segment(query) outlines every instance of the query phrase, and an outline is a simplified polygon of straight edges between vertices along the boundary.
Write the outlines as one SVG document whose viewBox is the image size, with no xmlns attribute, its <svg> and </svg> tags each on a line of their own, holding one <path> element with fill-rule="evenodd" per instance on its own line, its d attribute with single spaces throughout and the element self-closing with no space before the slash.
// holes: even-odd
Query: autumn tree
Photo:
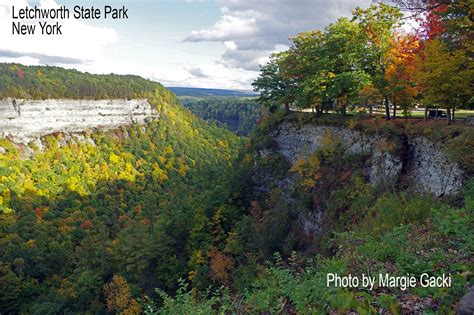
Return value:
<svg viewBox="0 0 474 315">
<path fill-rule="evenodd" d="M 387 71 L 392 61 L 389 57 L 390 46 L 394 31 L 401 25 L 402 14 L 398 8 L 381 3 L 377 6 L 373 5 L 366 9 L 357 8 L 353 13 L 353 18 L 358 24 L 366 36 L 366 46 L 367 50 L 366 61 L 366 70 L 371 75 L 373 84 L 380 92 L 384 96 L 385 114 L 387 120 L 390 120 L 390 96 L 387 90 L 388 83 L 386 77 Z"/>
<path fill-rule="evenodd" d="M 104 293 L 106 297 L 108 311 L 115 312 L 122 314 L 126 314 L 130 315 L 135 314 L 141 314 L 141 308 L 137 301 L 132 296 L 127 282 L 122 276 L 118 275 L 114 275 L 111 282 L 104 286 Z"/>
<path fill-rule="evenodd" d="M 419 46 L 419 42 L 416 36 L 409 34 L 396 34 L 391 41 L 390 48 L 388 55 L 390 62 L 387 68 L 385 79 L 387 83 L 386 91 L 393 103 L 393 117 L 395 120 L 398 105 L 401 108 L 405 116 L 407 116 L 416 99 L 418 92 L 414 81 L 413 74 L 415 71 L 415 60 Z"/>
<path fill-rule="evenodd" d="M 373 108 L 383 102 L 383 97 L 380 93 L 378 89 L 374 87 L 375 86 L 371 83 L 366 85 L 359 91 L 357 98 L 355 100 L 355 104 L 362 107 L 366 108 L 369 110 L 369 114 L 373 115 Z"/>
<path fill-rule="evenodd" d="M 458 107 L 464 107 L 472 102 L 472 93 L 474 70 L 470 59 L 463 50 L 458 50 L 451 52 L 448 49 L 440 40 L 434 39 L 426 42 L 423 52 L 417 57 L 416 61 L 417 65 L 415 74 L 415 78 L 422 95 L 423 101 L 429 104 L 441 107 L 446 107 L 448 112 L 448 123 L 452 123 L 452 112 Z"/>
</svg>

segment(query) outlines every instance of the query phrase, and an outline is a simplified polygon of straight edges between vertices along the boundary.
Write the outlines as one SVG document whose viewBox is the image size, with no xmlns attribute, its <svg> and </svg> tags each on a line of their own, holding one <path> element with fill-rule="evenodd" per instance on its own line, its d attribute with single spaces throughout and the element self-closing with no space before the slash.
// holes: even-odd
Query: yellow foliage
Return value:
<svg viewBox="0 0 474 315">
<path fill-rule="evenodd" d="M 162 170 L 158 164 L 154 162 L 153 167 L 153 171 L 152 175 L 153 177 L 161 182 L 163 182 L 169 179 L 168 174 L 167 175 L 166 171 Z"/>
<path fill-rule="evenodd" d="M 28 248 L 34 248 L 36 245 L 36 240 L 32 239 L 28 240 L 25 244 Z"/>
<path fill-rule="evenodd" d="M 328 132 L 323 135 L 321 140 L 322 144 L 322 148 L 321 150 L 325 156 L 333 157 L 336 153 L 340 144 L 340 138 L 335 135 L 332 132 Z"/>
<path fill-rule="evenodd" d="M 301 184 L 305 187 L 309 188 L 313 188 L 316 186 L 316 182 L 320 177 L 319 171 L 320 169 L 320 161 L 316 155 L 312 154 L 307 157 L 303 157 L 295 161 L 295 162 L 289 171 L 296 173 L 302 177 Z"/>
<path fill-rule="evenodd" d="M 104 291 L 106 298 L 107 303 L 107 307 L 109 311 L 114 312 L 121 314 L 141 314 L 141 307 L 133 297 L 131 294 L 127 281 L 123 277 L 118 275 L 114 275 L 112 281 L 104 286 Z"/>
<path fill-rule="evenodd" d="M 109 161 L 113 164 L 119 164 L 121 159 L 120 156 L 115 155 L 117 154 L 111 153 L 109 157 Z"/>
</svg>

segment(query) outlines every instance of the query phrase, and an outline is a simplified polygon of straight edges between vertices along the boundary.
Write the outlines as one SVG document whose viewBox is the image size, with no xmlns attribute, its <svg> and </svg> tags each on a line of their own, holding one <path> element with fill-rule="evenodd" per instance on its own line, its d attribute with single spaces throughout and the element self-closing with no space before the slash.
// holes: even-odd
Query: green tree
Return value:
<svg viewBox="0 0 474 315">
<path fill-rule="evenodd" d="M 353 20 L 358 22 L 359 26 L 366 36 L 366 71 L 371 75 L 373 84 L 380 92 L 384 97 L 385 112 L 387 121 L 391 119 L 390 112 L 390 106 L 389 93 L 386 91 L 388 84 L 386 77 L 386 73 L 391 61 L 388 54 L 390 49 L 390 43 L 395 31 L 401 24 L 402 14 L 398 8 L 381 3 L 377 6 L 373 5 L 366 9 L 357 8 L 353 13 Z"/>
<path fill-rule="evenodd" d="M 290 105 L 294 100 L 294 82 L 290 79 L 285 78 L 281 75 L 279 61 L 281 56 L 277 54 L 274 54 L 266 65 L 262 66 L 261 68 L 259 77 L 252 83 L 255 92 L 261 93 L 258 100 L 263 104 L 270 107 L 277 105 L 283 104 L 286 113 L 288 113 L 290 109 Z"/>
</svg>

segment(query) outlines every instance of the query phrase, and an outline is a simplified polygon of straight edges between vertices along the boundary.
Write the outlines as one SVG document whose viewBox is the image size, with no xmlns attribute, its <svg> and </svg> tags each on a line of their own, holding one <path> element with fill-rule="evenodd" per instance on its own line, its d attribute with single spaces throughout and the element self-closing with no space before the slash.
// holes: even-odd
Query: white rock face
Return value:
<svg viewBox="0 0 474 315">
<path fill-rule="evenodd" d="M 456 163 L 452 163 L 444 152 L 434 143 L 422 137 L 418 137 L 409 141 L 412 154 L 412 170 L 411 174 L 413 183 L 417 183 L 416 188 L 419 192 L 428 191 L 439 197 L 446 195 L 450 195 L 459 191 L 462 186 L 463 173 L 461 169 Z"/>
<path fill-rule="evenodd" d="M 44 135 L 59 131 L 64 132 L 78 132 L 93 128 L 102 128 L 109 129 L 134 123 L 142 124 L 149 120 L 159 117 L 158 111 L 144 99 L 124 100 L 68 100 L 64 99 L 56 100 L 0 100 L 0 138 L 8 137 L 14 142 L 26 144 Z"/>
<path fill-rule="evenodd" d="M 380 141 L 377 137 L 358 131 L 342 127 L 320 126 L 309 124 L 301 126 L 290 122 L 283 122 L 272 132 L 272 136 L 278 145 L 278 150 L 290 163 L 294 163 L 301 155 L 311 154 L 316 150 L 324 146 L 323 139 L 327 135 L 338 138 L 342 145 L 351 153 L 371 155 L 371 164 L 368 173 L 372 186 L 382 185 L 386 179 L 388 183 L 396 182 L 403 173 L 410 181 L 410 186 L 416 191 L 423 193 L 429 193 L 439 197 L 451 195 L 459 192 L 462 186 L 464 174 L 458 164 L 450 160 L 448 156 L 439 145 L 422 137 L 409 139 L 404 150 L 408 153 L 405 162 L 401 157 L 381 149 L 379 145 Z M 407 167 L 403 168 L 404 162 Z"/>
<path fill-rule="evenodd" d="M 325 126 L 320 126 L 308 124 L 302 126 L 284 121 L 273 133 L 273 137 L 277 143 L 279 148 L 279 152 L 293 164 L 302 154 L 310 154 L 324 146 L 323 141 L 324 137 L 328 136 L 337 138 L 349 153 L 371 155 L 372 159 L 372 165 L 369 171 L 370 180 L 373 186 L 377 186 L 385 182 L 385 180 L 389 183 L 396 180 L 402 169 L 403 164 L 402 160 L 388 152 L 382 152 L 378 144 L 380 141 L 373 136 L 368 135 L 359 131 L 341 127 Z"/>
</svg>

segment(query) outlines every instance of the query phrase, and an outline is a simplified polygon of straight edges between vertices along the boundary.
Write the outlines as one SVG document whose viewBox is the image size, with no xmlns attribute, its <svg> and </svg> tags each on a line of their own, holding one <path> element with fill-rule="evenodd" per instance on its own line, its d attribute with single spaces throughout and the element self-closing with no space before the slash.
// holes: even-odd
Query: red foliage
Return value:
<svg viewBox="0 0 474 315">
<path fill-rule="evenodd" d="M 25 80 L 25 74 L 24 70 L 20 69 L 19 69 L 17 73 L 18 77 L 23 80 L 24 78 Z"/>
<path fill-rule="evenodd" d="M 80 226 L 81 228 L 86 229 L 91 229 L 93 226 L 93 224 L 91 220 L 87 220 L 83 222 Z"/>
<path fill-rule="evenodd" d="M 439 36 L 446 31 L 446 27 L 442 19 L 442 14 L 446 13 L 448 9 L 448 5 L 442 4 L 438 6 L 433 6 L 434 8 L 427 12 L 423 17 L 417 18 L 417 22 L 421 25 L 417 32 L 419 37 L 425 40 L 435 38 Z"/>
<path fill-rule="evenodd" d="M 134 210 L 134 211 L 136 215 L 140 215 L 142 211 L 142 207 L 139 205 L 135 207 Z"/>
<path fill-rule="evenodd" d="M 37 218 L 42 218 L 43 214 L 43 210 L 41 208 L 37 207 L 36 209 L 35 207 L 35 214 Z"/>
</svg>

